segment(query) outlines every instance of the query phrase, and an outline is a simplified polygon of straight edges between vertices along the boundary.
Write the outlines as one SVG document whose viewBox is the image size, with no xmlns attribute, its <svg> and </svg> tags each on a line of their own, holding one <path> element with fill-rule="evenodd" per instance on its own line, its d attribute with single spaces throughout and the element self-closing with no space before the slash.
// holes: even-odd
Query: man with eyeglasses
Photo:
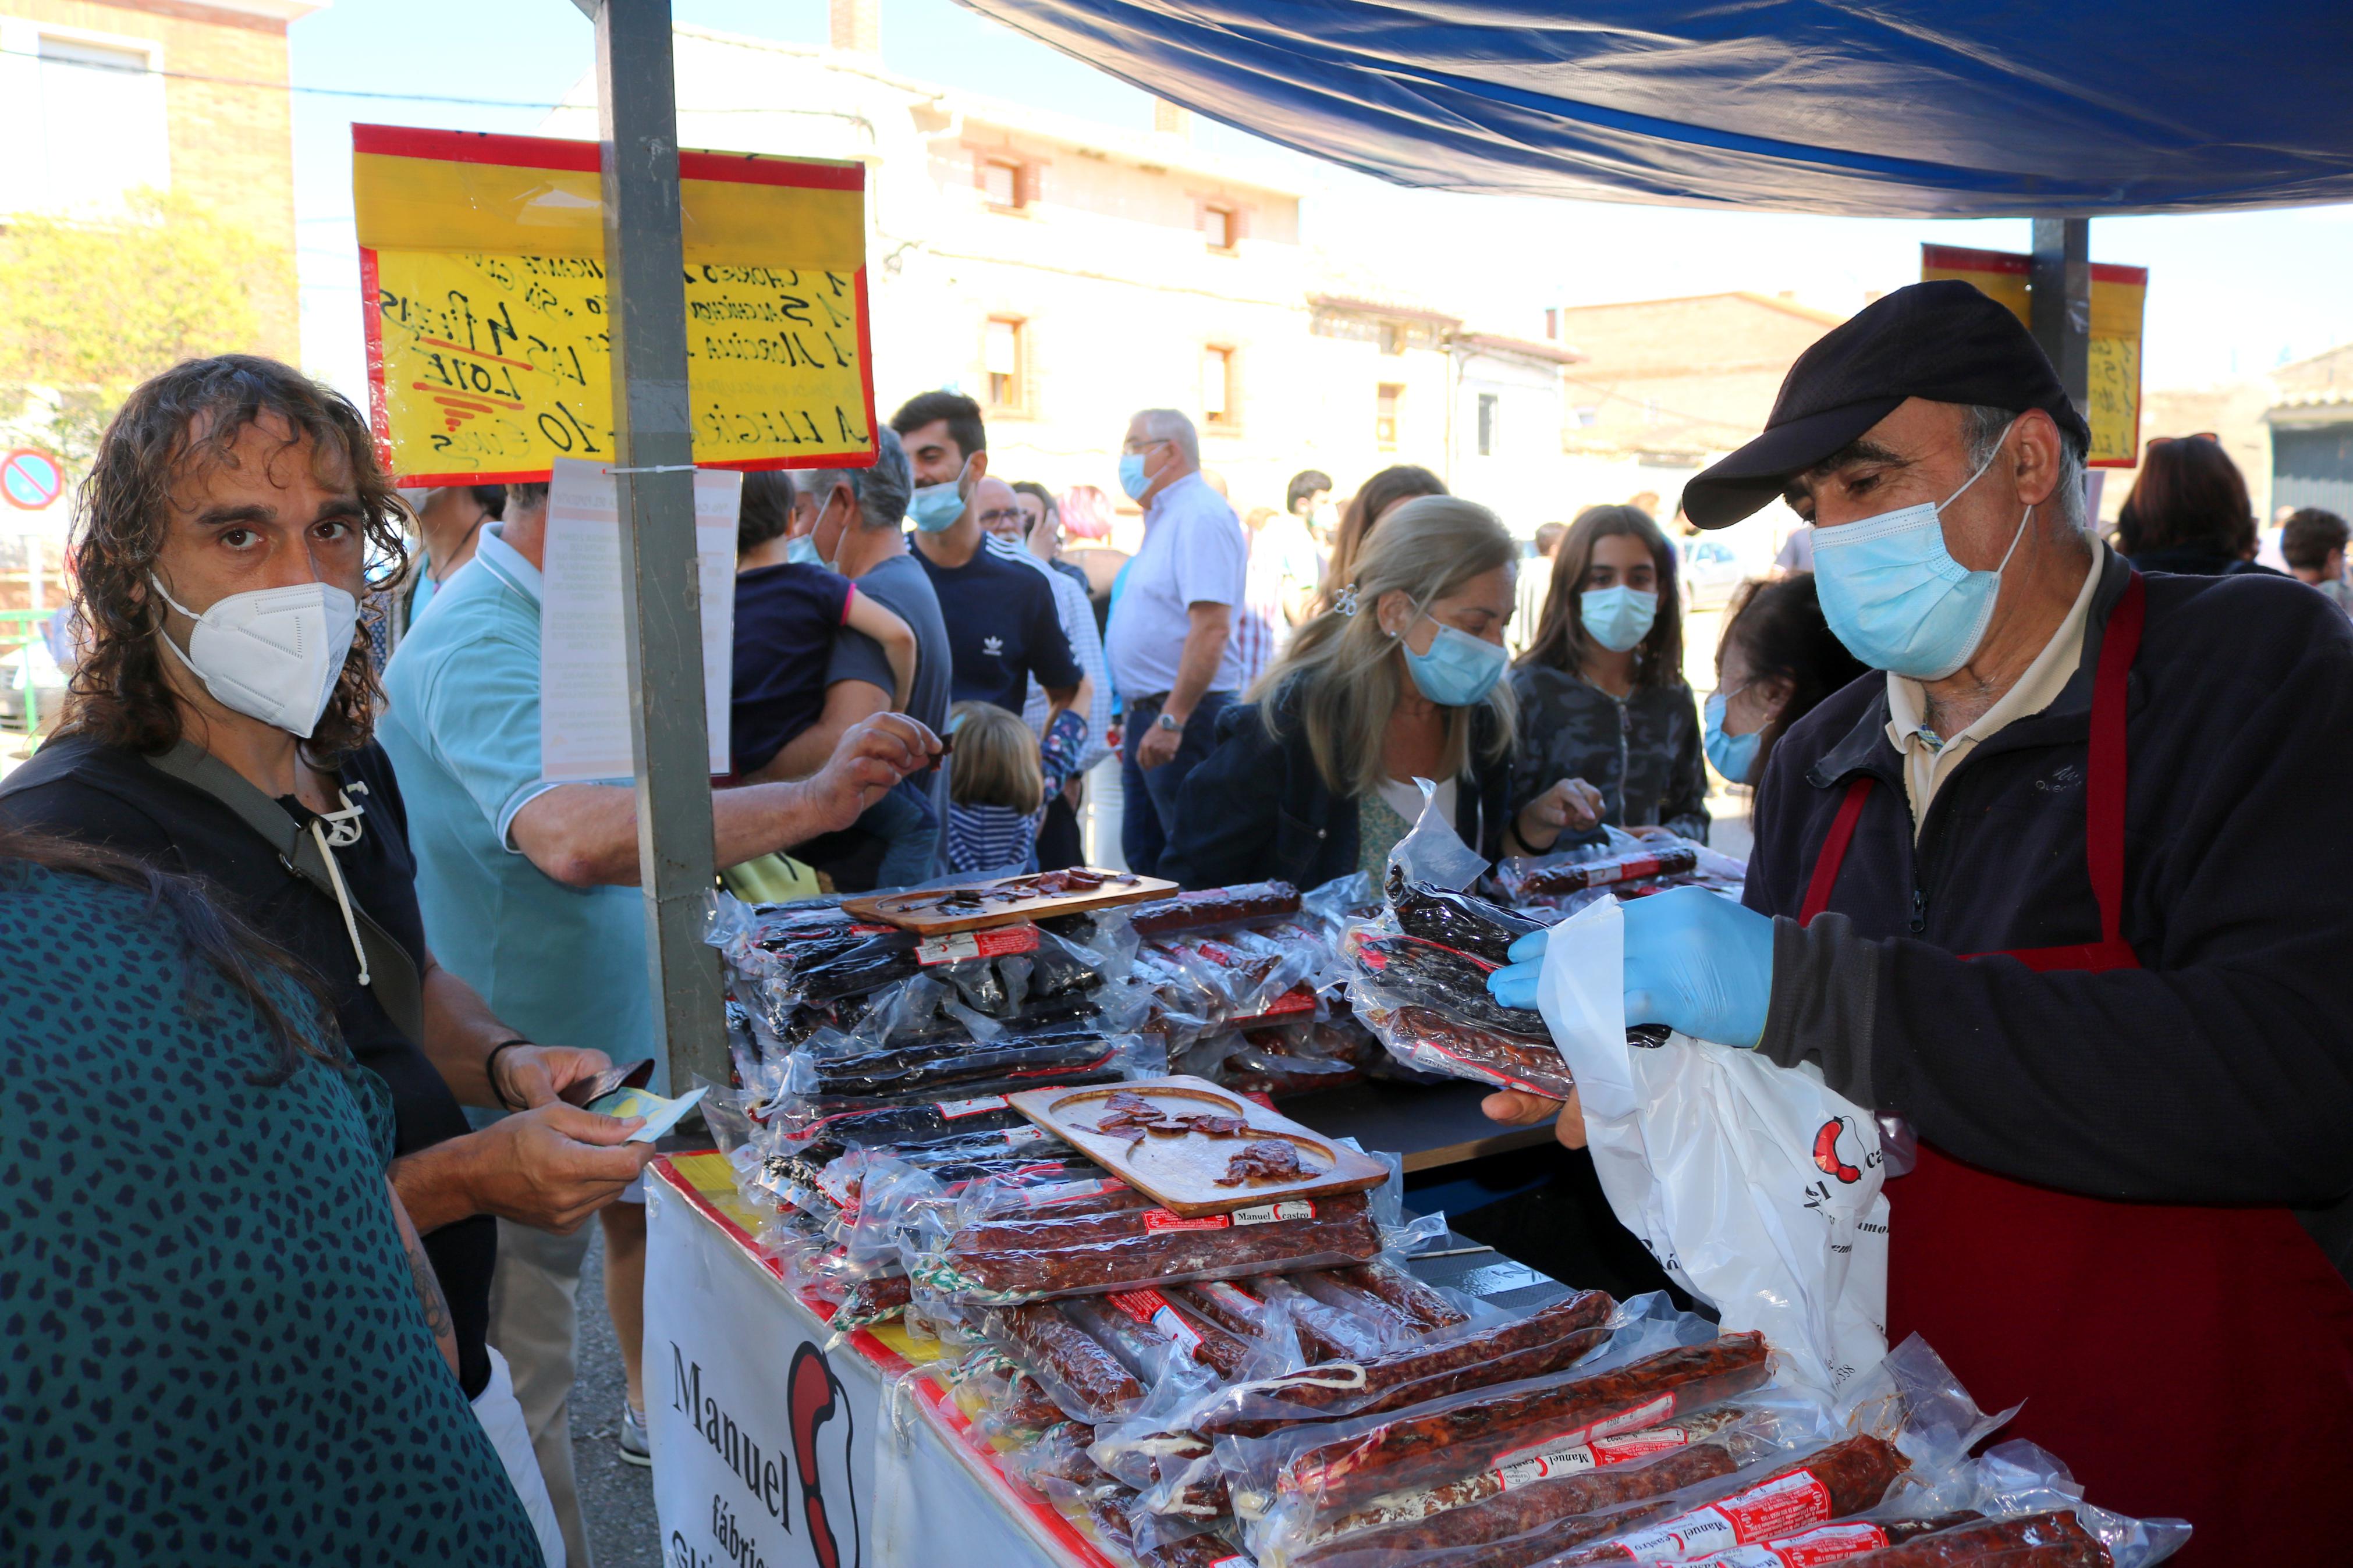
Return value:
<svg viewBox="0 0 2353 1568">
<path fill-rule="evenodd" d="M 1157 409 L 1134 414 L 1123 445 L 1118 474 L 1124 492 L 1145 510 L 1145 537 L 1124 575 L 1105 642 L 1109 668 L 1124 704 L 1123 850 L 1131 870 L 1153 875 L 1172 828 L 1183 781 L 1215 746 L 1218 718 L 1240 686 L 1240 664 L 1232 629 L 1236 607 L 1243 604 L 1249 550 L 1236 511 L 1201 476 L 1198 436 L 1190 420 L 1176 410 Z"/>
</svg>

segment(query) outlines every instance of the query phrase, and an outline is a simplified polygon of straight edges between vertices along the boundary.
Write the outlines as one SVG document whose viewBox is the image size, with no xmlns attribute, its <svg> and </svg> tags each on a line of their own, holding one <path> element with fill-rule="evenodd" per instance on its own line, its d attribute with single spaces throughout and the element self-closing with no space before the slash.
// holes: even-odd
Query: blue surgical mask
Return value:
<svg viewBox="0 0 2353 1568">
<path fill-rule="evenodd" d="M 1725 734 L 1723 725 L 1730 693 L 1720 689 L 1710 696 L 1704 709 L 1704 749 L 1708 760 L 1727 781 L 1737 784 L 1750 783 L 1761 739 L 1762 730 L 1741 735 Z"/>
<path fill-rule="evenodd" d="M 1653 627 L 1657 608 L 1657 594 L 1622 586 L 1582 591 L 1579 603 L 1580 616 L 1586 631 L 1604 647 L 1615 652 L 1626 652 L 1637 647 Z"/>
<path fill-rule="evenodd" d="M 941 533 L 956 523 L 966 510 L 961 486 L 971 463 L 968 458 L 956 480 L 913 489 L 905 514 L 920 532 Z"/>
<path fill-rule="evenodd" d="M 1426 699 L 1441 706 L 1464 708 L 1485 698 L 1504 674 L 1507 658 L 1506 648 L 1438 622 L 1436 635 L 1428 652 L 1419 655 L 1399 638 L 1411 679 Z"/>
<path fill-rule="evenodd" d="M 1983 637 L 1998 598 L 2002 570 L 2017 546 L 2033 510 L 2028 507 L 1999 566 L 1988 572 L 1963 568 L 1945 547 L 1938 504 L 1924 502 L 1855 522 L 1814 530 L 1815 574 L 1821 606 L 1833 634 L 1866 666 L 1918 680 L 1938 680 L 1967 664 Z M 1997 449 L 1943 505 L 1948 506 L 1982 477 L 2000 451 Z"/>
<path fill-rule="evenodd" d="M 1123 491 L 1131 500 L 1140 501 L 1151 482 L 1145 472 L 1144 454 L 1139 453 L 1125 453 L 1120 457 L 1118 466 L 1118 480 Z"/>
<path fill-rule="evenodd" d="M 786 553 L 786 561 L 791 563 L 823 566 L 822 558 L 811 535 L 803 535 L 787 540 Z"/>
</svg>

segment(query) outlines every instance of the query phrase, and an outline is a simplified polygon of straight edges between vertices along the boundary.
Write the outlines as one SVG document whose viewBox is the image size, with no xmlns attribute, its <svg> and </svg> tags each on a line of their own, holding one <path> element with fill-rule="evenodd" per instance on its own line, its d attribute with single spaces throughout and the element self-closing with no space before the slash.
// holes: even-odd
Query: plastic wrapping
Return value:
<svg viewBox="0 0 2353 1568">
<path fill-rule="evenodd" d="M 1381 1235 L 1363 1194 L 1245 1207 L 1229 1214 L 1187 1220 L 1158 1207 L 1132 1208 L 1097 1215 L 986 1222 L 962 1226 L 909 1261 L 909 1271 L 926 1292 L 981 1302 L 1019 1301 L 1206 1279 L 1219 1279 L 1373 1258 L 1382 1250 Z"/>
<path fill-rule="evenodd" d="M 1167 899 L 1124 906 L 1117 911 L 1139 936 L 1150 937 L 1173 932 L 1233 925 L 1297 914 L 1303 906 L 1300 890 L 1287 881 L 1270 881 L 1183 892 Z"/>
<path fill-rule="evenodd" d="M 1390 906 L 1348 930 L 1341 944 L 1349 963 L 1348 995 L 1354 1017 L 1377 1037 L 1392 1058 L 1409 1068 L 1565 1100 L 1574 1089 L 1573 1076 L 1539 1013 L 1502 1006 L 1486 989 L 1486 977 L 1502 963 L 1504 949 L 1538 925 L 1482 900 L 1411 879 L 1394 870 L 1389 883 Z"/>
<path fill-rule="evenodd" d="M 1770 1374 L 1761 1335 L 1726 1335 L 1703 1344 L 1676 1346 L 1606 1370 L 1571 1373 L 1467 1392 L 1404 1409 L 1325 1425 L 1287 1427 L 1262 1439 L 1219 1438 L 1216 1450 L 1241 1512 L 1263 1511 L 1279 1500 L 1293 1499 L 1324 1512 L 1350 1512 L 1384 1493 L 1424 1488 L 1477 1469 L 1506 1467 L 1528 1458 L 1590 1444 L 1595 1439 L 1643 1429 L 1760 1387 Z M 1245 1485 L 1259 1507 L 1245 1505 Z"/>
<path fill-rule="evenodd" d="M 1389 910 L 1399 931 L 1495 964 L 1506 963 L 1509 946 L 1521 937 L 1545 928 L 1544 924 L 1474 896 L 1410 880 L 1400 868 L 1392 868 L 1386 890 Z"/>
<path fill-rule="evenodd" d="M 1048 1079 L 1114 1068 L 1161 1070 L 1159 1049 L 1134 1035 L 1108 1037 L 1088 1021 L 1008 1029 L 987 1041 L 964 1038 L 911 1041 L 878 1047 L 865 1040 L 838 1036 L 821 1037 L 791 1055 L 777 1085 L 786 1094 L 834 1098 L 897 1096 L 936 1091 L 945 1094 L 957 1086 L 993 1079 Z"/>
</svg>

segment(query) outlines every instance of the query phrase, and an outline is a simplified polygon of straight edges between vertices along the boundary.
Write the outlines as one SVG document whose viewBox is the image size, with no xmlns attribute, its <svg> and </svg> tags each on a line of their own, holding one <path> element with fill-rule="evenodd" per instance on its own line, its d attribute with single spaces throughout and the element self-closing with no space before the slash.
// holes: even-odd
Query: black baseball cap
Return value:
<svg viewBox="0 0 2353 1568">
<path fill-rule="evenodd" d="M 1943 279 L 1915 284 L 1889 293 L 1825 335 L 1799 357 L 1783 382 L 1763 434 L 1693 479 L 1683 492 L 1683 509 L 1692 522 L 1705 530 L 1740 521 L 1781 494 L 1788 479 L 1836 454 L 1911 397 L 2014 410 L 2042 408 L 2085 449 L 2090 431 L 2042 349 L 2013 312 L 1965 280 Z"/>
</svg>

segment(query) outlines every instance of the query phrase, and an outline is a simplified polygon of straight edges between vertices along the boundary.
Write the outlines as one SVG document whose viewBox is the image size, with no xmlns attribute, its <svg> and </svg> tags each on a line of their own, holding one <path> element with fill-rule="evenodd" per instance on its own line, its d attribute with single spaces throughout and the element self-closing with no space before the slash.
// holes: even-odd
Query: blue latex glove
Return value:
<svg viewBox="0 0 2353 1568">
<path fill-rule="evenodd" d="M 1688 1035 L 1741 1047 L 1755 1047 L 1764 1028 L 1771 982 L 1773 935 L 1771 920 L 1705 889 L 1683 887 L 1624 904 L 1624 1001 L 1629 1024 L 1662 1023 Z M 1523 935 L 1508 950 L 1509 965 L 1489 973 L 1487 989 L 1504 1005 L 1533 1009 L 1549 930 Z"/>
<path fill-rule="evenodd" d="M 1625 1006 L 1629 1024 L 1660 1023 L 1694 1037 L 1741 1047 L 1755 1047 L 1766 1023 L 1772 975 L 1773 921 L 1766 917 L 1704 889 L 1681 887 L 1625 905 Z"/>
<path fill-rule="evenodd" d="M 1487 988 L 1501 1005 L 1533 1010 L 1536 1007 L 1537 980 L 1546 952 L 1549 929 L 1535 931 L 1517 939 L 1506 952 L 1511 963 L 1488 973 Z"/>
</svg>

